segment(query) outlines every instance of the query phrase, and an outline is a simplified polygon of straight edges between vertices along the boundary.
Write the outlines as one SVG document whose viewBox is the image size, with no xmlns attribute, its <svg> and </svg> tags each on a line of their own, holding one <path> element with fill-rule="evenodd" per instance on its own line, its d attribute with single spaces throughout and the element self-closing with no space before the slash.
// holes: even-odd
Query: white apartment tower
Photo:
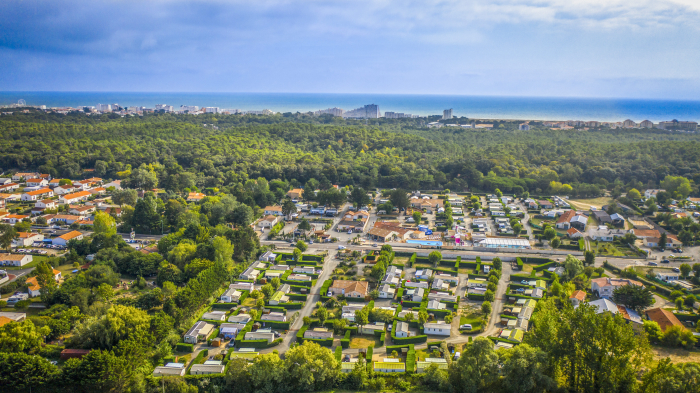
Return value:
<svg viewBox="0 0 700 393">
<path fill-rule="evenodd" d="M 453 117 L 452 112 L 452 108 L 451 108 L 443 111 L 443 115 L 442 119 L 445 120 L 452 119 Z"/>
</svg>

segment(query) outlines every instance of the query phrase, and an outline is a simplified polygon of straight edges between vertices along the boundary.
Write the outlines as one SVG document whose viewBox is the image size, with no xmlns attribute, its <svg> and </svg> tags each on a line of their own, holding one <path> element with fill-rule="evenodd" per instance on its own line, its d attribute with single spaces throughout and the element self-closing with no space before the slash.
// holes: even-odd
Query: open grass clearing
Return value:
<svg viewBox="0 0 700 393">
<path fill-rule="evenodd" d="M 577 209 L 583 209 L 588 210 L 592 207 L 594 207 L 601 211 L 602 206 L 610 204 L 613 198 L 607 197 L 599 197 L 597 198 L 568 200 L 569 204 L 573 207 Z"/>
<path fill-rule="evenodd" d="M 375 348 L 378 348 L 382 344 L 378 338 L 370 336 L 355 336 L 351 338 L 349 348 L 367 348 L 371 345 L 374 345 Z"/>
</svg>

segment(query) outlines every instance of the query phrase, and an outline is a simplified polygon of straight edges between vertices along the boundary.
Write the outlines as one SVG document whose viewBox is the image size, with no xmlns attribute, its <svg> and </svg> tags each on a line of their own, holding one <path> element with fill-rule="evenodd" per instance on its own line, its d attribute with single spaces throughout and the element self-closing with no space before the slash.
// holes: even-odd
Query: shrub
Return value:
<svg viewBox="0 0 700 393">
<path fill-rule="evenodd" d="M 351 331 L 350 330 L 346 330 L 345 333 L 344 338 L 340 340 L 342 349 L 343 348 L 347 348 L 349 347 Z"/>
<path fill-rule="evenodd" d="M 176 346 L 176 351 L 179 352 L 185 352 L 192 353 L 194 348 L 193 344 L 183 343 L 178 343 Z"/>
<path fill-rule="evenodd" d="M 523 270 L 524 266 L 523 262 L 520 257 L 516 258 L 517 265 L 519 270 Z"/>
<path fill-rule="evenodd" d="M 336 347 L 335 352 L 335 356 L 336 360 L 340 363 L 342 360 L 342 351 L 343 347 L 342 347 L 338 346 L 340 347 Z"/>
<path fill-rule="evenodd" d="M 406 371 L 411 372 L 415 371 L 415 357 L 416 357 L 414 348 L 408 351 L 406 359 Z"/>
</svg>

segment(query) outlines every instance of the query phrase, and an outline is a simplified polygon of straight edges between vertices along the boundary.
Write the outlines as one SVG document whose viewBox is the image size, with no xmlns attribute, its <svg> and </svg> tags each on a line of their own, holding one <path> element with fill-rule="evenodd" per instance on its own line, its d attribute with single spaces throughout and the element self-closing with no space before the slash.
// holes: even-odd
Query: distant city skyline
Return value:
<svg viewBox="0 0 700 393">
<path fill-rule="evenodd" d="M 108 0 L 88 4 L 74 0 L 7 0 L 0 11 L 0 74 L 0 91 L 238 92 L 478 95 L 527 97 L 575 97 L 700 99 L 700 2 L 692 0 L 574 0 L 462 0 L 414 2 L 356 0 L 350 1 L 310 1 L 262 0 L 258 2 L 159 0 L 144 2 Z"/>
</svg>

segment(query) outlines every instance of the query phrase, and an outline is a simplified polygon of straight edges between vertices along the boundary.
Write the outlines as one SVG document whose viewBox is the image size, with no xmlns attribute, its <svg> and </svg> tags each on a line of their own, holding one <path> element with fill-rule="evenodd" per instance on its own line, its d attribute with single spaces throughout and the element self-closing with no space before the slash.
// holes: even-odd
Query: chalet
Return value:
<svg viewBox="0 0 700 393">
<path fill-rule="evenodd" d="M 84 235 L 80 232 L 76 231 L 72 231 L 65 234 L 55 238 L 52 240 L 52 244 L 55 245 L 63 246 L 67 246 L 68 242 L 72 240 L 82 240 Z"/>
<path fill-rule="evenodd" d="M 412 301 L 417 302 L 422 302 L 423 299 L 425 295 L 426 288 L 416 288 L 413 292 L 412 297 Z"/>
<path fill-rule="evenodd" d="M 54 194 L 52 190 L 48 188 L 44 188 L 24 193 L 20 196 L 22 201 L 35 201 L 39 200 L 43 198 L 48 198 L 53 197 Z"/>
<path fill-rule="evenodd" d="M 268 206 L 264 208 L 264 214 L 267 216 L 273 215 L 274 216 L 283 216 L 282 210 L 282 206 Z"/>
<path fill-rule="evenodd" d="M 399 359 L 393 359 L 385 358 L 382 362 L 376 361 L 378 362 L 373 362 L 373 371 L 375 372 L 394 373 L 398 372 L 402 373 L 406 371 L 406 367 L 405 363 L 399 362 Z"/>
<path fill-rule="evenodd" d="M 303 193 L 303 189 L 299 188 L 298 188 L 288 191 L 286 195 L 292 199 L 294 199 L 298 200 L 302 198 Z"/>
<path fill-rule="evenodd" d="M 88 191 L 80 191 L 78 192 L 61 196 L 62 197 L 58 200 L 62 204 L 68 204 L 77 203 L 82 201 L 86 201 L 92 194 Z"/>
<path fill-rule="evenodd" d="M 451 325 L 441 321 L 437 323 L 424 323 L 423 330 L 424 334 L 431 335 L 435 335 L 450 336 L 451 332 Z"/>
<path fill-rule="evenodd" d="M 32 262 L 33 258 L 31 255 L 23 254 L 0 254 L 0 265 L 7 266 L 13 266 L 20 267 Z"/>
<path fill-rule="evenodd" d="M 262 321 L 267 321 L 286 322 L 287 318 L 285 314 L 281 312 L 271 312 L 267 314 L 263 314 L 259 319 Z"/>
<path fill-rule="evenodd" d="M 388 284 L 383 284 L 379 289 L 379 298 L 389 299 L 393 299 L 393 298 L 395 294 L 396 290 Z"/>
<path fill-rule="evenodd" d="M 366 297 L 367 295 L 368 284 L 367 281 L 358 281 L 338 280 L 334 280 L 333 283 L 328 290 L 334 294 L 332 295 L 344 295 L 345 297 L 362 298 Z"/>
<path fill-rule="evenodd" d="M 190 367 L 190 375 L 198 375 L 219 374 L 223 374 L 225 367 L 221 361 L 212 360 L 208 360 L 201 364 L 195 364 Z"/>
<path fill-rule="evenodd" d="M 196 344 L 200 340 L 205 340 L 212 332 L 215 326 L 203 321 L 197 321 L 193 326 L 183 337 L 183 342 L 191 344 Z"/>
<path fill-rule="evenodd" d="M 186 371 L 185 364 L 181 363 L 168 363 L 164 366 L 159 366 L 155 368 L 152 375 L 155 377 L 178 376 L 184 376 Z"/>
<path fill-rule="evenodd" d="M 314 328 L 312 329 L 307 329 L 305 333 L 304 334 L 304 338 L 307 339 L 317 339 L 317 340 L 333 338 L 333 332 L 325 328 Z"/>
</svg>

